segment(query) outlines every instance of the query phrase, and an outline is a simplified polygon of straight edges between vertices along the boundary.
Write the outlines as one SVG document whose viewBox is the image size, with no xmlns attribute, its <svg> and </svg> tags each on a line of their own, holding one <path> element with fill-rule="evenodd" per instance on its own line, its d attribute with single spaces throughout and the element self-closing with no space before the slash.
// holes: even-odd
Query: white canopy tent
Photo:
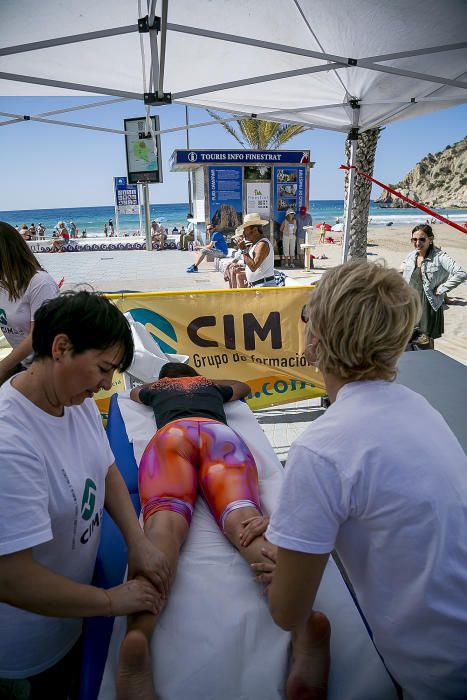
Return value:
<svg viewBox="0 0 467 700">
<path fill-rule="evenodd" d="M 467 102 L 467 4 L 466 0 L 395 0 L 377 3 L 370 0 L 223 0 L 78 0 L 71 3 L 63 0 L 1 0 L 0 5 L 0 95 L 99 95 L 127 99 L 145 99 L 146 105 L 176 102 L 242 115 L 301 124 L 353 134 L 401 120 Z M 0 126 L 24 120 L 24 116 L 0 112 Z M 55 114 L 25 116 L 30 119 L 69 124 Z M 148 14 L 148 22 L 137 22 Z M 86 122 L 84 128 L 98 128 Z"/>
</svg>

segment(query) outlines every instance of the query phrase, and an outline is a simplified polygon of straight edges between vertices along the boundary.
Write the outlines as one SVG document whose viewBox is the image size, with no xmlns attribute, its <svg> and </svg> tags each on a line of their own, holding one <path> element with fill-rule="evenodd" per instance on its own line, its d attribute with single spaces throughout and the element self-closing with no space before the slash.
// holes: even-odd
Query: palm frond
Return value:
<svg viewBox="0 0 467 700">
<path fill-rule="evenodd" d="M 298 125 L 284 124 L 280 124 L 280 129 L 276 132 L 272 145 L 271 143 L 272 148 L 277 148 L 283 144 L 290 140 L 296 136 L 303 133 L 309 129 L 309 127 Z"/>
<path fill-rule="evenodd" d="M 296 136 L 308 130 L 309 127 L 269 121 L 257 119 L 250 117 L 237 120 L 238 129 L 240 133 L 229 123 L 223 122 L 221 116 L 212 110 L 207 109 L 208 114 L 219 122 L 232 137 L 244 148 L 248 145 L 251 149 L 266 150 L 273 150 L 278 148 L 285 143 Z"/>
<path fill-rule="evenodd" d="M 222 117 L 211 110 L 207 109 L 206 111 L 208 112 L 210 116 L 220 123 L 228 133 L 232 136 L 239 142 L 242 147 L 245 147 L 245 143 L 241 139 L 231 124 L 232 123 L 227 123 L 222 121 Z M 240 121 L 237 121 L 237 123 L 240 127 Z"/>
</svg>

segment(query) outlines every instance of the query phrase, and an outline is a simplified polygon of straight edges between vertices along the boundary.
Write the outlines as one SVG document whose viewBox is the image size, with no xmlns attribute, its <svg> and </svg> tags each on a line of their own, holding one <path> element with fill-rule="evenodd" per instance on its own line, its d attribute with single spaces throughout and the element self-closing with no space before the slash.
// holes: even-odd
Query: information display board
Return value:
<svg viewBox="0 0 467 700">
<path fill-rule="evenodd" d="M 270 196 L 271 186 L 269 182 L 246 182 L 246 214 L 257 213 L 264 220 L 269 220 L 270 216 Z"/>
<path fill-rule="evenodd" d="M 114 177 L 115 199 L 116 206 L 120 214 L 138 214 L 138 190 L 137 185 L 129 185 L 126 177 Z"/>
<path fill-rule="evenodd" d="M 210 220 L 217 230 L 225 232 L 233 232 L 237 226 L 241 223 L 242 217 L 242 202 L 243 198 L 242 187 L 243 183 L 242 174 L 242 168 L 237 166 L 231 166 L 227 167 L 208 167 L 208 174 L 209 198 Z"/>
<path fill-rule="evenodd" d="M 147 132 L 146 117 L 139 118 L 125 119 L 124 123 L 128 180 L 129 184 L 144 183 L 160 183 L 163 181 L 162 172 L 162 161 L 160 147 L 160 138 L 158 133 L 154 138 Z M 154 132 L 159 131 L 159 119 L 156 115 L 151 117 L 152 127 Z"/>
<path fill-rule="evenodd" d="M 303 165 L 296 167 L 274 167 L 274 201 L 275 205 L 274 216 L 275 223 L 280 225 L 284 219 L 287 209 L 292 208 L 297 214 L 300 206 L 308 206 L 306 190 L 306 169 Z"/>
</svg>

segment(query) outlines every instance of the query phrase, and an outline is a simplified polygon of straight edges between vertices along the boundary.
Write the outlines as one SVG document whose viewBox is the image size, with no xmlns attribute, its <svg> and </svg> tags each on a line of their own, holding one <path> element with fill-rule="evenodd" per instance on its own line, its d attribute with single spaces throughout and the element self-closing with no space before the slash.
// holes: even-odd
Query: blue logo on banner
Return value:
<svg viewBox="0 0 467 700">
<path fill-rule="evenodd" d="M 176 344 L 177 340 L 177 337 L 174 329 L 171 323 L 164 317 L 146 308 L 137 308 L 135 309 L 131 309 L 129 313 L 135 321 L 145 325 L 150 324 L 165 335 L 172 339 Z M 149 331 L 151 335 L 158 344 L 163 352 L 168 353 L 177 353 L 176 347 L 170 345 L 157 335 Z"/>
</svg>

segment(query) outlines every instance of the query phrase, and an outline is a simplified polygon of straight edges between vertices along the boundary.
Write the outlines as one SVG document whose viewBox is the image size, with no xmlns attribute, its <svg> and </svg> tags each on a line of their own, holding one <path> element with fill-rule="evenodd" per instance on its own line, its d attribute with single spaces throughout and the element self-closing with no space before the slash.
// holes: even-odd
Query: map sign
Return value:
<svg viewBox="0 0 467 700">
<path fill-rule="evenodd" d="M 161 165 L 160 142 L 160 137 L 157 133 L 154 138 L 147 129 L 146 117 L 141 118 L 125 119 L 124 123 L 128 180 L 129 184 L 135 184 L 139 182 L 158 183 L 163 182 Z M 159 131 L 159 118 L 152 115 L 151 120 L 153 132 Z"/>
</svg>

